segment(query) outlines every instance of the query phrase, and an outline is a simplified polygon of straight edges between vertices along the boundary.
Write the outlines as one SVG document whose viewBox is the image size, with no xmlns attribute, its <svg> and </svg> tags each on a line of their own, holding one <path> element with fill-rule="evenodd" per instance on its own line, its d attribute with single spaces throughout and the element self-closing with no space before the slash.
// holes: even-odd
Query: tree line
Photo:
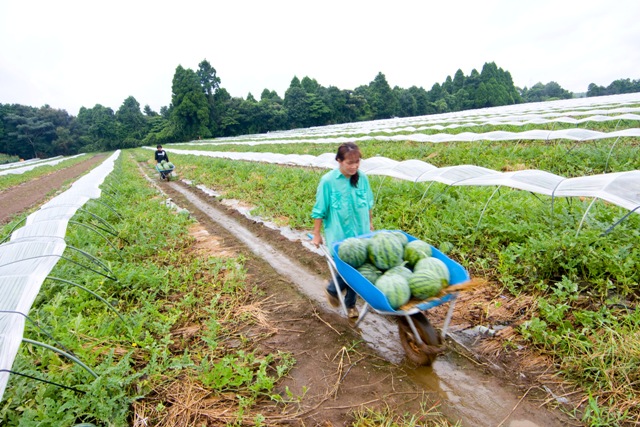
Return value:
<svg viewBox="0 0 640 427">
<path fill-rule="evenodd" d="M 173 76 L 171 104 L 155 112 L 146 104 L 143 109 L 133 96 L 127 97 L 117 111 L 99 104 L 91 108 L 82 107 L 76 117 L 47 105 L 38 108 L 15 104 L 0 104 L 0 153 L 27 159 L 76 154 L 82 152 L 95 152 L 208 138 L 221 137 L 388 118 L 417 116 L 523 103 L 573 98 L 575 94 L 563 89 L 556 81 L 521 89 L 514 86 L 511 74 L 493 63 L 485 63 L 479 73 L 475 68 L 467 76 L 459 69 L 441 83 L 435 83 L 430 90 L 415 86 L 409 88 L 391 87 L 382 73 L 378 73 L 370 83 L 351 90 L 340 89 L 334 86 L 324 87 L 311 77 L 293 78 L 282 98 L 274 90 L 264 89 L 258 101 L 250 92 L 246 98 L 234 97 L 223 87 L 214 67 L 205 58 L 195 71 L 178 65 Z M 608 88 L 590 84 L 585 96 L 640 92 L 640 80 L 615 80 Z"/>
</svg>

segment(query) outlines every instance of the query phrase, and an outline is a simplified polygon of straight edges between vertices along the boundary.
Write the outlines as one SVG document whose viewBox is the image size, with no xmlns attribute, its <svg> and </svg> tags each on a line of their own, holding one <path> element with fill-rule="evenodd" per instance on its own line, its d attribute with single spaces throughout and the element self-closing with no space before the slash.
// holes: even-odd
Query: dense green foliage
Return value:
<svg viewBox="0 0 640 427">
<path fill-rule="evenodd" d="M 593 83 L 588 86 L 587 97 L 610 95 L 640 92 L 640 79 L 636 80 L 632 80 L 628 79 L 618 79 L 613 82 L 607 87 L 599 86 Z"/>
<path fill-rule="evenodd" d="M 550 82 L 545 85 L 538 83 L 533 86 L 529 89 L 525 87 L 522 91 L 521 95 L 524 102 L 540 102 L 561 99 L 570 99 L 574 96 L 572 93 L 563 89 L 557 82 Z"/>
<path fill-rule="evenodd" d="M 4 154 L 0 154 L 0 164 L 11 163 L 13 163 L 19 161 L 19 157 L 17 156 L 13 156 Z"/>
<path fill-rule="evenodd" d="M 127 97 L 116 112 L 100 104 L 90 107 L 82 107 L 76 117 L 46 105 L 40 108 L 19 105 L 0 104 L 0 152 L 25 159 L 110 150 L 193 140 L 202 138 L 264 133 L 270 131 L 398 117 L 408 117 L 522 103 L 571 98 L 573 94 L 563 89 L 556 82 L 538 83 L 530 88 L 516 89 L 510 74 L 492 62 L 484 64 L 480 72 L 474 69 L 467 76 L 459 68 L 453 77 L 447 76 L 444 82 L 434 84 L 429 90 L 415 86 L 409 88 L 391 87 L 383 73 L 378 73 L 370 83 L 351 90 L 323 86 L 310 77 L 293 78 L 283 97 L 266 88 L 257 101 L 250 92 L 246 98 L 232 97 L 223 86 L 215 68 L 204 59 L 195 71 L 178 66 L 173 77 L 171 104 L 155 112 L 146 104 L 143 109 L 133 96 Z M 616 80 L 607 89 L 589 85 L 588 96 L 640 91 L 638 81 Z"/>
</svg>

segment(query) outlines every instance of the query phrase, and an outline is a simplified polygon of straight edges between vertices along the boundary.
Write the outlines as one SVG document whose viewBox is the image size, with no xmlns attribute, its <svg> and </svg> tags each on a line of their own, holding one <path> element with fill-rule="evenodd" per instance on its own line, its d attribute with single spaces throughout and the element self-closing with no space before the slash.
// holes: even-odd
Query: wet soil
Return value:
<svg viewBox="0 0 640 427">
<path fill-rule="evenodd" d="M 304 241 L 304 234 L 280 228 L 245 216 L 250 207 L 232 206 L 204 191 L 180 182 L 162 182 L 147 164 L 140 169 L 177 205 L 188 210 L 199 221 L 192 234 L 198 239 L 193 248 L 213 256 L 244 256 L 246 260 L 248 286 L 254 289 L 272 332 L 257 344 L 266 354 L 281 351 L 292 353 L 297 362 L 287 378 L 279 384 L 277 392 L 292 396 L 288 414 L 294 406 L 295 418 L 283 417 L 283 424 L 337 426 L 351 423 L 353 411 L 363 408 L 387 408 L 402 413 L 417 414 L 422 405 L 434 405 L 453 422 L 458 421 L 464 426 L 554 427 L 580 424 L 553 408 L 554 399 L 544 392 L 539 379 L 552 367 L 543 357 L 525 367 L 518 353 L 504 351 L 504 336 L 485 337 L 464 335 L 472 326 L 501 319 L 513 325 L 513 318 L 531 302 L 505 299 L 500 306 L 488 303 L 500 297 L 499 292 L 491 286 L 459 296 L 453 316 L 446 350 L 431 367 L 417 367 L 404 359 L 394 319 L 371 312 L 356 329 L 351 321 L 324 301 L 323 288 L 329 276 L 325 258 Z M 106 156 L 95 156 L 86 161 L 0 193 L 0 216 L 5 224 L 13 216 L 42 204 L 58 190 L 103 160 Z M 441 328 L 446 309 L 438 307 L 429 311 L 429 316 L 436 327 Z"/>
</svg>

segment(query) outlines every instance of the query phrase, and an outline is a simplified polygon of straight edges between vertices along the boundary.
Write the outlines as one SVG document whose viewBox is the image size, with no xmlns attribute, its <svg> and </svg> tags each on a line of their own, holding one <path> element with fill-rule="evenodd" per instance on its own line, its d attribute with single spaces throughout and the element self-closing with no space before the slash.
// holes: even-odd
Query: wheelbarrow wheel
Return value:
<svg viewBox="0 0 640 427">
<path fill-rule="evenodd" d="M 438 354 L 443 351 L 442 342 L 439 334 L 431 324 L 427 318 L 423 313 L 415 313 L 411 318 L 420 337 L 422 344 L 417 340 L 410 326 L 406 317 L 402 316 L 398 318 L 400 339 L 401 344 L 409 360 L 418 365 L 429 366 L 434 362 Z"/>
</svg>

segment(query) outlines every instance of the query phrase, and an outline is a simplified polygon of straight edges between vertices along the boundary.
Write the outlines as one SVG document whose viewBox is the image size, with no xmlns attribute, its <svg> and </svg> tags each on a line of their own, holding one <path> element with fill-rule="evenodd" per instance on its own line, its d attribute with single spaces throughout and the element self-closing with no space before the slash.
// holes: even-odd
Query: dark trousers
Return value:
<svg viewBox="0 0 640 427">
<path fill-rule="evenodd" d="M 347 308 L 355 307 L 356 299 L 357 295 L 355 291 L 349 287 L 339 274 L 337 274 L 337 279 L 340 290 L 346 289 L 345 304 Z M 330 280 L 326 290 L 332 295 L 337 297 L 337 292 L 336 287 L 333 281 L 334 280 Z"/>
</svg>

